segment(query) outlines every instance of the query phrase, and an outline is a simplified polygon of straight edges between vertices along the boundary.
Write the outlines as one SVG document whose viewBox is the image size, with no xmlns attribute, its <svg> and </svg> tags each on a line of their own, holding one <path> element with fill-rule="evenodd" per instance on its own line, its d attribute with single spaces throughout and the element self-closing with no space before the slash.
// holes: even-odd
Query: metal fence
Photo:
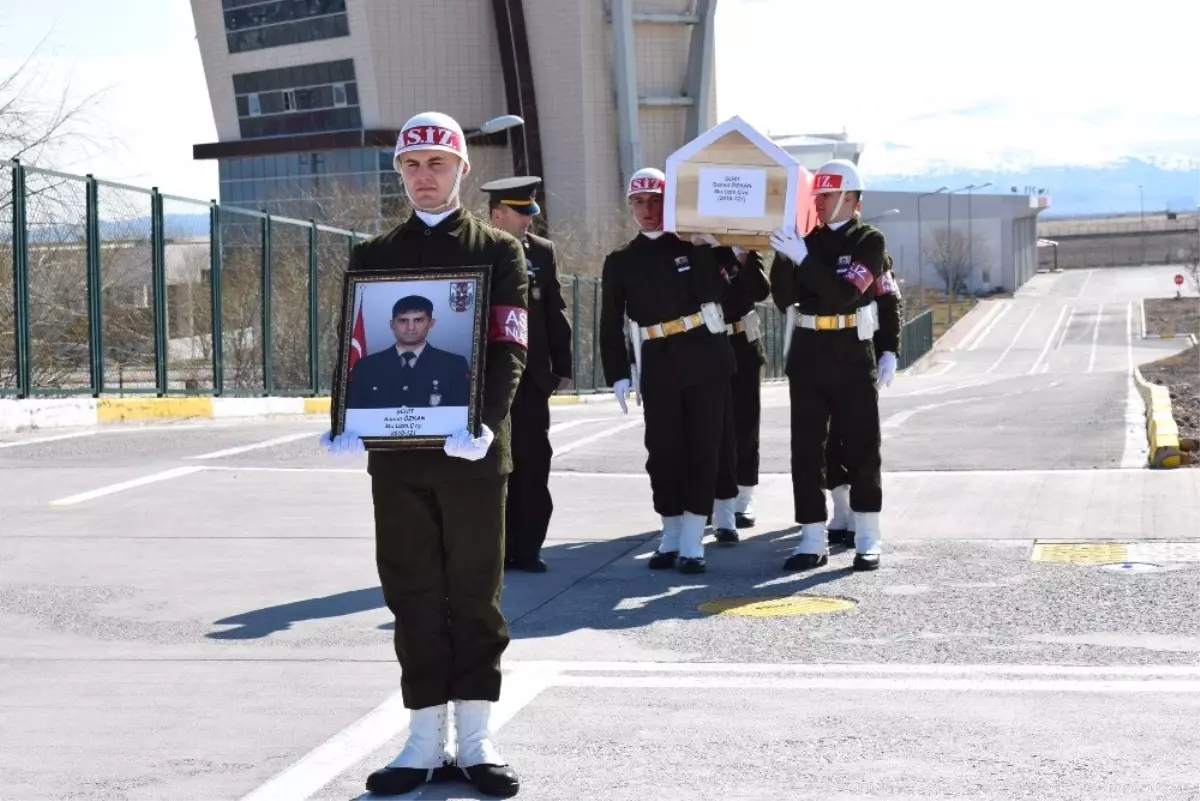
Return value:
<svg viewBox="0 0 1200 801">
<path fill-rule="evenodd" d="M 113 183 L 13 163 L 0 161 L 0 396 L 201 395 L 224 396 L 320 396 L 328 393 L 334 365 L 343 276 L 352 246 L 368 234 Z M 599 353 L 600 279 L 592 276 L 565 275 L 561 278 L 573 329 L 574 392 L 587 393 L 607 389 Z M 782 377 L 784 317 L 771 303 L 760 304 L 767 355 L 766 378 Z M 900 365 L 910 363 L 932 347 L 932 317 L 926 313 L 906 324 Z"/>
</svg>

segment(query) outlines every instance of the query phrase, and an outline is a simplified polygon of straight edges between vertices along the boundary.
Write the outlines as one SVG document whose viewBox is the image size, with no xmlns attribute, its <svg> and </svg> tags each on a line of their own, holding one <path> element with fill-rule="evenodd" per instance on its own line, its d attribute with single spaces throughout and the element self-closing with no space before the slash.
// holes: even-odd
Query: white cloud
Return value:
<svg viewBox="0 0 1200 801">
<path fill-rule="evenodd" d="M 934 163 L 982 169 L 1035 164 L 1096 164 L 1132 154 L 1157 158 L 1200 158 L 1194 102 L 1193 31 L 1200 27 L 1200 4 L 1179 0 L 1152 0 L 1137 7 L 1108 7 L 1078 0 L 982 2 L 860 0 L 849 14 L 843 6 L 798 3 L 793 0 L 723 0 L 717 17 L 718 116 L 739 114 L 775 134 L 847 129 L 851 137 L 867 143 L 862 165 L 871 173 L 916 172 Z M 907 148 L 884 148 L 889 141 Z"/>
</svg>

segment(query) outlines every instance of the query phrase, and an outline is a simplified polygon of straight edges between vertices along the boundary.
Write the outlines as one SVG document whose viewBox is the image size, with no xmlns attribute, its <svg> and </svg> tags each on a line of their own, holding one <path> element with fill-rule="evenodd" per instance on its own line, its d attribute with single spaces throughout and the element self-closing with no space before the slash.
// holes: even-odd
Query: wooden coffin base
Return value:
<svg viewBox="0 0 1200 801">
<path fill-rule="evenodd" d="M 694 231 L 681 231 L 676 232 L 680 239 L 687 240 L 694 234 L 709 234 L 715 237 L 722 246 L 731 247 L 736 246 L 750 250 L 765 251 L 771 249 L 769 235 L 765 234 L 748 232 Z"/>
</svg>

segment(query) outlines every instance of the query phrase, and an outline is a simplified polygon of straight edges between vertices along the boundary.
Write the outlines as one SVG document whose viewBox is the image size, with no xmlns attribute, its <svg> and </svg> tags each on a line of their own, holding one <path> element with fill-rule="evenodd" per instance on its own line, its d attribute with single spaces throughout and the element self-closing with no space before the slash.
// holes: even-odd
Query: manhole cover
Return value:
<svg viewBox="0 0 1200 801">
<path fill-rule="evenodd" d="M 1131 573 L 1151 572 L 1162 570 L 1161 566 L 1155 564 L 1139 562 L 1124 562 L 1120 563 L 1102 565 L 1101 569 L 1114 572 Z"/>
<path fill-rule="evenodd" d="M 1033 549 L 1032 560 L 1038 562 L 1049 562 L 1083 564 L 1107 564 L 1127 561 L 1127 543 L 1119 542 L 1036 542 Z"/>
<path fill-rule="evenodd" d="M 700 611 L 714 614 L 759 617 L 793 616 L 819 614 L 849 610 L 855 606 L 854 602 L 846 598 L 798 595 L 772 598 L 727 598 L 710 601 L 698 606 Z"/>
</svg>

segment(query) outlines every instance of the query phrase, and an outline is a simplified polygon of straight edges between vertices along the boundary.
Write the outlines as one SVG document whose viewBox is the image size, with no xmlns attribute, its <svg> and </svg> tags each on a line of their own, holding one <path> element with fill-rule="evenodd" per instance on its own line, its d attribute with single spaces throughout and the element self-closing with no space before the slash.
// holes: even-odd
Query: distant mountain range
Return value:
<svg viewBox="0 0 1200 801">
<path fill-rule="evenodd" d="M 981 191 L 1009 193 L 1015 186 L 1017 193 L 1024 193 L 1027 187 L 1047 190 L 1052 205 L 1041 217 L 1088 216 L 1140 212 L 1143 201 L 1145 211 L 1194 211 L 1200 201 L 1200 169 L 1176 164 L 1162 165 L 1136 158 L 1126 158 L 1104 166 L 1049 166 L 1011 172 L 964 171 L 944 170 L 917 175 L 891 176 L 886 175 L 868 176 L 868 188 L 898 191 L 931 191 L 943 185 L 955 188 L 992 182 L 993 186 Z"/>
</svg>

